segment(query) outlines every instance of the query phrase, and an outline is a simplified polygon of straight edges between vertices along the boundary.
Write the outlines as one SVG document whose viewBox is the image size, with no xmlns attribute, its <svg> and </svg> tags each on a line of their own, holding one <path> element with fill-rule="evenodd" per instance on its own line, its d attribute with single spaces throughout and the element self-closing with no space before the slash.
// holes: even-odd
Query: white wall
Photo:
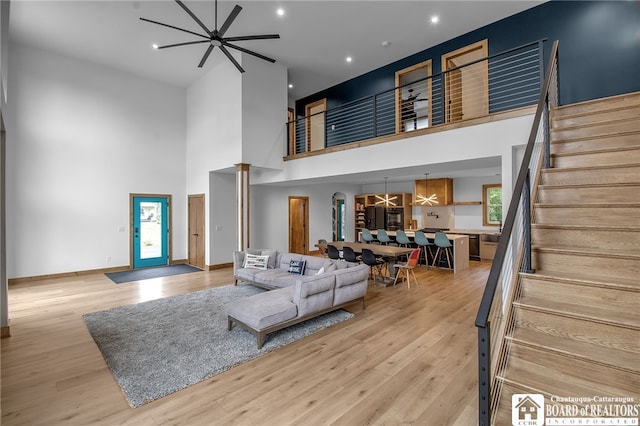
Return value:
<svg viewBox="0 0 640 426">
<path fill-rule="evenodd" d="M 130 265 L 129 193 L 169 194 L 173 195 L 173 259 L 185 259 L 186 253 L 185 140 L 185 90 L 139 78 L 126 73 L 30 47 L 12 44 L 9 60 L 7 175 L 8 267 L 9 277 L 23 277 Z"/>
<path fill-rule="evenodd" d="M 273 248 L 284 251 L 288 251 L 288 196 L 309 196 L 309 251 L 317 250 L 313 245 L 320 239 L 330 240 L 332 236 L 332 197 L 335 192 L 343 192 L 346 197 L 345 202 L 346 206 L 345 231 L 347 239 L 352 240 L 354 234 L 353 199 L 354 195 L 361 193 L 361 185 L 345 184 L 316 184 L 308 185 L 281 187 L 283 186 L 252 186 L 251 208 L 252 212 L 251 223 L 251 247 L 260 248 Z"/>
<path fill-rule="evenodd" d="M 286 154 L 287 91 L 287 69 L 278 63 L 270 63 L 248 55 L 243 55 L 243 66 L 246 71 L 242 77 L 242 162 L 251 164 L 252 168 L 283 168 L 283 158 Z"/>
</svg>

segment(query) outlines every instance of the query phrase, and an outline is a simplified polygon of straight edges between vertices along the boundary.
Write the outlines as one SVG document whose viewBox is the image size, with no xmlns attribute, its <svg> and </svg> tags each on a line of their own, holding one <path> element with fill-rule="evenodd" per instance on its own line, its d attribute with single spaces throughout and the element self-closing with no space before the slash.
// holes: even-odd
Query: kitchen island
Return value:
<svg viewBox="0 0 640 426">
<path fill-rule="evenodd" d="M 469 235 L 454 234 L 444 233 L 452 244 L 453 260 L 452 258 L 454 272 L 460 272 L 469 269 Z M 409 238 L 409 239 L 413 241 L 415 234 L 415 230 L 405 230 L 405 232 Z M 425 233 L 425 235 L 431 242 L 435 237 L 435 233 Z M 395 239 L 396 231 L 387 231 L 387 233 L 391 238 Z M 377 236 L 377 230 L 371 230 L 372 235 Z M 437 247 L 434 246 L 433 250 L 434 254 Z"/>
</svg>

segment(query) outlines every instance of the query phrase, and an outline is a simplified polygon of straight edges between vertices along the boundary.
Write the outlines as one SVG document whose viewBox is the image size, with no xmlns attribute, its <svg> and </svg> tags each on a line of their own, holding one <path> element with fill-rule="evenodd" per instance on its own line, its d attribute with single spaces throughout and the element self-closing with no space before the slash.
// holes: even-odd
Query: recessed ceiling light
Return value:
<svg viewBox="0 0 640 426">
<path fill-rule="evenodd" d="M 292 89 L 294 87 L 293 84 L 289 83 L 288 86 L 289 89 Z"/>
<path fill-rule="evenodd" d="M 282 8 L 278 8 L 276 12 L 278 16 L 284 16 L 285 14 L 285 10 Z"/>
<path fill-rule="evenodd" d="M 388 41 L 383 41 L 382 44 L 383 47 L 387 47 L 390 46 L 391 43 Z"/>
<path fill-rule="evenodd" d="M 431 17 L 430 20 L 432 24 L 435 24 L 439 22 L 439 17 L 436 15 L 435 15 Z"/>
<path fill-rule="evenodd" d="M 154 49 L 158 49 L 159 45 L 158 47 L 158 44 L 154 43 L 153 45 L 152 43 L 152 48 Z"/>
<path fill-rule="evenodd" d="M 351 61 L 352 63 L 352 58 L 353 57 L 350 56 L 346 57 L 346 62 L 350 63 Z"/>
</svg>

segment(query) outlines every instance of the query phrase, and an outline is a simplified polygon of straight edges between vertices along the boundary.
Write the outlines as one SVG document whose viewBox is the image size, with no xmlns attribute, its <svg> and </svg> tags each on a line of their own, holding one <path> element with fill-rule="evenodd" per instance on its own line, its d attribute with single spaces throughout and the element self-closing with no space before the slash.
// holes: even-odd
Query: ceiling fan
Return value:
<svg viewBox="0 0 640 426">
<path fill-rule="evenodd" d="M 209 45 L 198 65 L 200 68 L 204 65 L 214 48 L 218 47 L 236 67 L 241 73 L 245 72 L 241 65 L 236 61 L 227 48 L 231 48 L 259 58 L 274 64 L 275 60 L 231 43 L 239 41 L 269 39 L 278 39 L 281 37 L 277 34 L 255 35 L 232 37 L 223 37 L 242 9 L 240 5 L 236 5 L 220 28 L 218 28 L 217 19 L 217 0 L 215 0 L 215 26 L 213 30 L 209 30 L 205 24 L 180 0 L 175 0 L 180 7 L 203 29 L 206 35 L 156 21 L 140 17 L 140 20 L 170 28 L 201 37 L 203 40 L 192 41 L 160 46 L 156 49 L 164 49 L 174 47 L 204 43 L 208 43 Z"/>
</svg>

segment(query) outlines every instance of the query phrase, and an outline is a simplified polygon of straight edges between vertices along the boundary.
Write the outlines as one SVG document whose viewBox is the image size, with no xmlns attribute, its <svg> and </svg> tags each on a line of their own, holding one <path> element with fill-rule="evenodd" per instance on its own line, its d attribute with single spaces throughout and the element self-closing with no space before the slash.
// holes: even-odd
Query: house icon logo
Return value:
<svg viewBox="0 0 640 426">
<path fill-rule="evenodd" d="M 544 396 L 541 394 L 512 394 L 512 426 L 543 426 L 545 422 L 544 417 Z"/>
</svg>

